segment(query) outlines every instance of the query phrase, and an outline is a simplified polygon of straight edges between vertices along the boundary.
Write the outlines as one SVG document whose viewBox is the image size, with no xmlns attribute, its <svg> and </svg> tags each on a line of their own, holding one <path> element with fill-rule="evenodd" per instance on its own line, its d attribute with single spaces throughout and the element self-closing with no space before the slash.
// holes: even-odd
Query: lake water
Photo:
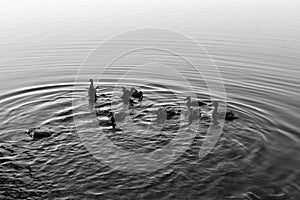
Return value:
<svg viewBox="0 0 300 200">
<path fill-rule="evenodd" d="M 0 35 L 0 169 L 0 199 L 190 199 L 273 199 L 299 200 L 300 194 L 300 147 L 299 128 L 300 54 L 299 3 L 295 1 L 254 1 L 241 3 L 231 0 L 226 3 L 219 1 L 188 2 L 184 4 L 149 2 L 119 6 L 108 3 L 104 5 L 95 2 L 62 4 L 33 2 L 29 5 L 3 2 Z M 150 107 L 169 106 L 182 109 L 183 114 L 189 113 L 183 101 L 190 89 L 179 77 L 183 76 L 192 84 L 197 98 L 211 99 L 205 80 L 188 65 L 168 52 L 148 49 L 131 52 L 114 62 L 99 81 L 99 77 L 105 67 L 98 63 L 91 64 L 77 75 L 84 60 L 99 43 L 121 32 L 145 27 L 153 27 L 177 31 L 187 35 L 203 46 L 210 55 L 200 54 L 183 40 L 167 35 L 161 37 L 162 42 L 185 52 L 192 58 L 212 59 L 221 74 L 227 96 L 227 109 L 237 114 L 240 119 L 230 122 L 225 122 L 222 133 L 213 150 L 202 159 L 197 156 L 210 123 L 206 121 L 200 122 L 200 129 L 195 123 L 178 130 L 178 121 L 166 120 L 179 133 L 189 131 L 195 135 L 188 147 L 176 160 L 162 168 L 151 172 L 139 173 L 117 170 L 95 158 L 89 149 L 85 146 L 74 122 L 75 116 L 85 116 L 78 107 L 89 105 L 87 99 L 74 106 L 74 100 L 86 99 L 90 77 L 95 79 L 95 86 L 99 86 L 98 94 L 104 94 L 96 103 L 99 109 L 111 109 L 105 103 L 114 102 L 115 109 L 124 108 L 119 100 L 122 85 L 128 88 L 134 86 L 144 91 L 143 105 L 123 122 L 117 124 L 124 132 L 115 132 L 105 127 L 98 134 L 105 134 L 117 145 L 137 153 L 150 152 L 163 147 L 174 138 L 172 131 L 167 133 L 149 128 L 148 118 L 152 116 Z M 28 129 L 41 126 L 54 129 L 54 136 L 34 141 L 25 133 Z M 139 38 L 129 37 L 122 41 L 116 40 L 104 48 L 108 51 L 97 56 L 106 57 L 119 50 L 124 42 L 129 45 L 152 34 Z M 209 72 L 211 66 L 203 66 L 202 73 Z M 208 76 L 209 81 L 215 81 L 215 76 Z M 208 113 L 212 111 L 209 107 L 202 110 Z M 144 57 L 153 62 L 145 64 Z M 113 154 L 119 160 L 123 155 Z M 171 72 L 174 68 L 181 73 Z M 141 63 L 145 65 L 134 68 Z"/>
</svg>

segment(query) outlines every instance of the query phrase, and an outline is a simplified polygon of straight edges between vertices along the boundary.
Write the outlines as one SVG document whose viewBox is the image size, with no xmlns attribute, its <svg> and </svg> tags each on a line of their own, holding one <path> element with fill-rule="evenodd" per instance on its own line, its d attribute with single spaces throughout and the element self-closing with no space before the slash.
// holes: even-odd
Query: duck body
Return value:
<svg viewBox="0 0 300 200">
<path fill-rule="evenodd" d="M 54 133 L 53 130 L 49 129 L 33 128 L 29 129 L 26 133 L 27 134 L 32 138 L 35 139 L 39 139 L 47 137 L 49 137 Z"/>
<path fill-rule="evenodd" d="M 193 106 L 197 107 L 201 106 L 205 106 L 206 104 L 206 103 L 199 101 L 191 101 L 191 97 L 188 96 L 186 99 L 187 102 L 186 103 L 187 107 L 189 108 Z"/>
<path fill-rule="evenodd" d="M 225 116 L 225 120 L 230 121 L 232 121 L 239 118 L 231 111 L 227 112 L 226 112 Z"/>
<path fill-rule="evenodd" d="M 141 91 L 136 90 L 135 88 L 131 88 L 131 97 L 138 99 L 141 101 L 143 98 L 143 92 Z"/>
</svg>

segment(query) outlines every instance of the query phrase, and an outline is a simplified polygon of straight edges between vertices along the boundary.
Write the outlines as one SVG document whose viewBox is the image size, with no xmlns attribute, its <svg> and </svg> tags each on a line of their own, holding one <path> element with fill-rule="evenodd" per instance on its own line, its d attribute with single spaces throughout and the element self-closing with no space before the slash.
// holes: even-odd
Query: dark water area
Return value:
<svg viewBox="0 0 300 200">
<path fill-rule="evenodd" d="M 118 111 L 132 112 L 120 102 L 121 86 L 136 87 L 144 92 L 143 104 L 117 126 L 124 131 L 118 133 L 102 126 L 99 136 L 104 134 L 118 146 L 137 153 L 154 151 L 167 145 L 174 137 L 173 129 L 178 130 L 178 122 L 183 120 L 183 128 L 179 131 L 195 133 L 186 151 L 177 159 L 165 167 L 155 171 L 144 173 L 133 173 L 114 169 L 95 158 L 85 145 L 77 132 L 74 117 L 86 115 L 79 109 L 88 105 L 87 94 L 89 84 L 88 80 L 103 70 L 104 66 L 93 66 L 82 72 L 80 77 L 76 77 L 82 63 L 91 50 L 101 41 L 107 37 L 94 30 L 96 34 L 78 34 L 46 36 L 40 38 L 29 35 L 26 39 L 9 37 L 7 30 L 0 48 L 0 69 L 1 73 L 0 102 L 0 199 L 197 199 L 212 200 L 217 199 L 250 200 L 298 200 L 300 196 L 300 139 L 299 135 L 300 113 L 299 99 L 300 83 L 299 58 L 300 39 L 222 34 L 194 34 L 193 39 L 203 45 L 218 68 L 222 77 L 227 97 L 227 109 L 237 114 L 239 119 L 229 122 L 225 120 L 222 134 L 211 152 L 200 160 L 198 154 L 210 124 L 210 120 L 202 120 L 199 126 L 195 122 L 187 126 L 188 111 L 184 102 L 189 86 L 180 82 L 178 74 L 170 72 L 170 68 L 153 63 L 140 68 L 131 68 L 139 62 L 136 58 L 150 57 L 181 72 L 194 87 L 197 97 L 204 99 L 211 98 L 204 79 L 199 78 L 190 67 L 166 52 L 148 51 L 138 51 L 126 56 L 113 64 L 101 79 L 95 79 L 95 86 L 99 86 L 97 92 L 100 96 L 95 104 L 98 112 L 111 109 L 110 104 Z M 149 124 L 155 117 L 151 110 L 161 106 L 169 106 L 181 110 L 181 116 L 167 121 L 169 127 L 165 127 L 165 132 L 158 133 L 157 129 L 149 129 Z M 33 127 L 49 127 L 54 133 L 51 137 L 34 140 L 24 133 Z M 170 45 L 179 46 L 192 56 L 198 56 L 195 49 L 185 49 L 185 41 L 178 41 L 173 38 L 167 38 Z M 209 115 L 213 109 L 208 106 L 202 110 Z M 76 106 L 73 101 L 81 98 L 86 99 Z M 108 52 L 120 48 L 116 42 Z M 116 83 L 116 77 L 126 74 Z M 207 79 L 214 80 L 214 76 Z"/>
</svg>

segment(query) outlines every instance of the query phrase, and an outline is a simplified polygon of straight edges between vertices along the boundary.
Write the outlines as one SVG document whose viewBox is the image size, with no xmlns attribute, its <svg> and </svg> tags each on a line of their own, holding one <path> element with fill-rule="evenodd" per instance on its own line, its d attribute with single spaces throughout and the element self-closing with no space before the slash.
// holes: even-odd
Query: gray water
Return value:
<svg viewBox="0 0 300 200">
<path fill-rule="evenodd" d="M 178 4 L 153 2 L 132 4 L 119 6 L 110 4 L 82 3 L 73 3 L 57 6 L 57 2 L 44 4 L 36 2 L 26 4 L 2 3 L 1 10 L 0 45 L 0 169 L 0 199 L 205 199 L 280 199 L 298 200 L 300 196 L 299 101 L 300 78 L 299 63 L 300 32 L 299 27 L 299 3 L 295 1 L 252 1 L 242 3 L 234 0 L 226 2 L 216 1 L 190 2 Z M 73 117 L 81 114 L 75 112 L 72 102 L 74 98 L 86 97 L 90 78 L 103 70 L 104 66 L 95 65 L 82 72 L 75 82 L 76 76 L 84 59 L 102 41 L 120 32 L 145 27 L 157 27 L 175 30 L 184 33 L 203 45 L 217 66 L 222 76 L 226 92 L 228 109 L 233 111 L 239 116 L 238 120 L 225 123 L 222 133 L 212 152 L 202 159 L 197 156 L 210 122 L 201 122 L 201 127 L 187 150 L 174 162 L 162 169 L 147 173 L 132 173 L 115 170 L 94 157 L 83 144 L 77 132 Z M 105 78 L 94 83 L 100 86 L 99 93 L 108 95 L 98 100 L 97 105 L 111 101 L 114 89 L 119 94 L 122 86 L 130 87 L 135 86 L 143 90 L 145 104 L 177 106 L 184 98 L 184 92 L 190 89 L 184 84 L 180 84 L 176 76 L 154 66 L 136 69 L 114 88 L 115 77 L 128 71 L 128 66 L 133 66 L 139 61 L 129 56 L 121 63 L 115 62 L 105 74 Z M 116 144 L 136 152 L 151 151 L 164 146 L 172 139 L 172 135 L 157 135 L 155 131 L 144 131 L 146 115 L 134 121 L 126 121 L 117 125 L 126 131 L 120 135 L 104 128 L 100 134 L 107 134 Z M 191 69 L 167 53 L 152 51 L 136 52 L 134 58 L 149 56 L 158 61 L 164 60 L 164 64 L 179 69 L 189 81 L 195 85 L 196 96 L 210 98 L 204 79 L 197 77 Z M 23 132 L 31 128 L 40 126 L 53 128 L 56 133 L 49 138 L 33 140 Z M 162 39 L 174 46 L 179 46 L 193 56 L 204 56 L 196 54 L 196 49 L 188 49 L 184 42 L 171 37 Z M 110 46 L 110 52 L 121 48 L 117 42 Z"/>
</svg>

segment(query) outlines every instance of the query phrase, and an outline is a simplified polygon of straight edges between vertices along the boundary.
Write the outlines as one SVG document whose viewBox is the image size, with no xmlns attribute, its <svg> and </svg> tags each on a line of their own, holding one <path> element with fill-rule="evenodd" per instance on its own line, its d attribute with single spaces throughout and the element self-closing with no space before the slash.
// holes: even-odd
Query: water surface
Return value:
<svg viewBox="0 0 300 200">
<path fill-rule="evenodd" d="M 299 79 L 299 54 L 300 40 L 297 35 L 299 31 L 292 20 L 300 16 L 289 14 L 296 10 L 293 6 L 278 2 L 264 11 L 271 11 L 264 15 L 260 6 L 257 18 L 247 18 L 246 14 L 239 20 L 231 16 L 238 13 L 254 11 L 255 5 L 247 11 L 247 5 L 238 5 L 236 11 L 225 11 L 233 6 L 227 5 L 222 11 L 227 20 L 221 27 L 215 27 L 211 24 L 220 22 L 218 17 L 211 19 L 210 26 L 203 22 L 196 23 L 195 16 L 210 18 L 211 12 L 196 14 L 197 9 L 205 9 L 204 5 L 197 5 L 182 21 L 187 23 L 174 22 L 171 14 L 167 12 L 165 21 L 157 22 L 157 27 L 172 24 L 171 28 L 190 34 L 195 41 L 199 42 L 205 47 L 220 70 L 226 89 L 228 108 L 238 114 L 239 119 L 225 124 L 223 132 L 213 151 L 203 159 L 198 159 L 198 153 L 210 122 L 202 121 L 200 128 L 187 151 L 178 159 L 163 169 L 150 173 L 136 174 L 114 170 L 95 159 L 82 143 L 76 131 L 73 117 L 81 113 L 75 113 L 71 98 L 86 96 L 90 77 L 103 70 L 103 66 L 96 65 L 83 72 L 75 83 L 76 75 L 84 59 L 99 42 L 118 32 L 134 27 L 141 27 L 137 19 L 142 11 L 127 11 L 123 13 L 116 9 L 116 19 L 107 19 L 101 24 L 107 29 L 95 28 L 97 19 L 87 17 L 76 23 L 62 16 L 63 10 L 57 13 L 63 20 L 55 24 L 50 17 L 36 11 L 22 20 L 22 13 L 13 18 L 7 13 L 7 18 L 15 19 L 10 23 L 5 23 L 7 28 L 1 36 L 0 59 L 1 80 L 0 89 L 0 188 L 0 199 L 82 199 L 291 199 L 296 200 L 300 198 L 299 149 L 299 97 L 300 84 Z M 160 66 L 154 65 L 129 71 L 118 85 L 129 87 L 136 86 L 145 92 L 144 106 L 151 105 L 155 108 L 164 105 L 180 108 L 187 112 L 186 107 L 182 106 L 186 91 L 190 89 L 187 85 L 181 83 L 175 73 L 167 74 L 169 69 L 165 68 L 160 71 Z M 119 124 L 126 132 L 122 134 L 116 134 L 104 128 L 102 134 L 106 134 L 118 145 L 136 152 L 148 152 L 164 146 L 173 138 L 171 130 L 168 134 L 159 135 L 153 130 L 144 131 L 151 116 L 140 111 L 141 116 Z M 210 98 L 204 80 L 195 75 L 191 68 L 168 53 L 141 51 L 135 53 L 135 57 L 149 56 L 181 71 L 195 87 L 196 93 L 201 98 Z M 117 101 L 121 88 L 114 88 L 114 78 L 127 71 L 139 61 L 129 56 L 121 61 L 113 64 L 105 74 L 105 78 L 95 84 L 102 88 L 98 91 L 107 95 L 107 99 L 100 99 L 98 103 L 114 100 Z M 53 128 L 56 132 L 52 137 L 35 141 L 23 133 L 30 128 L 40 126 Z M 287 14 L 286 19 L 292 19 L 283 28 L 284 16 L 275 14 L 281 4 L 283 7 L 282 12 Z M 168 37 L 169 45 L 177 45 L 184 49 L 185 43 Z M 271 16 L 278 22 L 265 27 L 264 20 Z M 247 19 L 249 23 L 262 18 L 261 24 L 247 26 L 242 19 Z M 144 16 L 141 21 L 150 26 L 156 23 Z M 119 18 L 131 20 L 128 27 L 123 27 Z M 240 24 L 240 34 L 230 28 L 232 24 Z M 87 13 L 89 6 L 77 8 L 78 13 Z M 185 49 L 192 56 L 204 56 L 195 54 L 196 49 Z M 183 131 L 194 131 L 194 124 Z M 256 29 L 245 33 L 249 26 Z M 118 49 L 118 42 L 110 50 Z M 90 23 L 85 24 L 85 19 L 91 19 Z M 211 8 L 211 4 L 206 3 L 206 8 Z M 66 16 L 74 14 L 72 9 Z M 199 23 L 192 31 L 190 27 Z M 156 13 L 152 7 L 149 12 Z M 64 23 L 70 29 L 64 29 Z M 195 21 L 188 23 L 188 18 Z M 46 22 L 53 22 L 46 27 Z M 130 25 L 136 20 L 135 26 Z"/>
</svg>

